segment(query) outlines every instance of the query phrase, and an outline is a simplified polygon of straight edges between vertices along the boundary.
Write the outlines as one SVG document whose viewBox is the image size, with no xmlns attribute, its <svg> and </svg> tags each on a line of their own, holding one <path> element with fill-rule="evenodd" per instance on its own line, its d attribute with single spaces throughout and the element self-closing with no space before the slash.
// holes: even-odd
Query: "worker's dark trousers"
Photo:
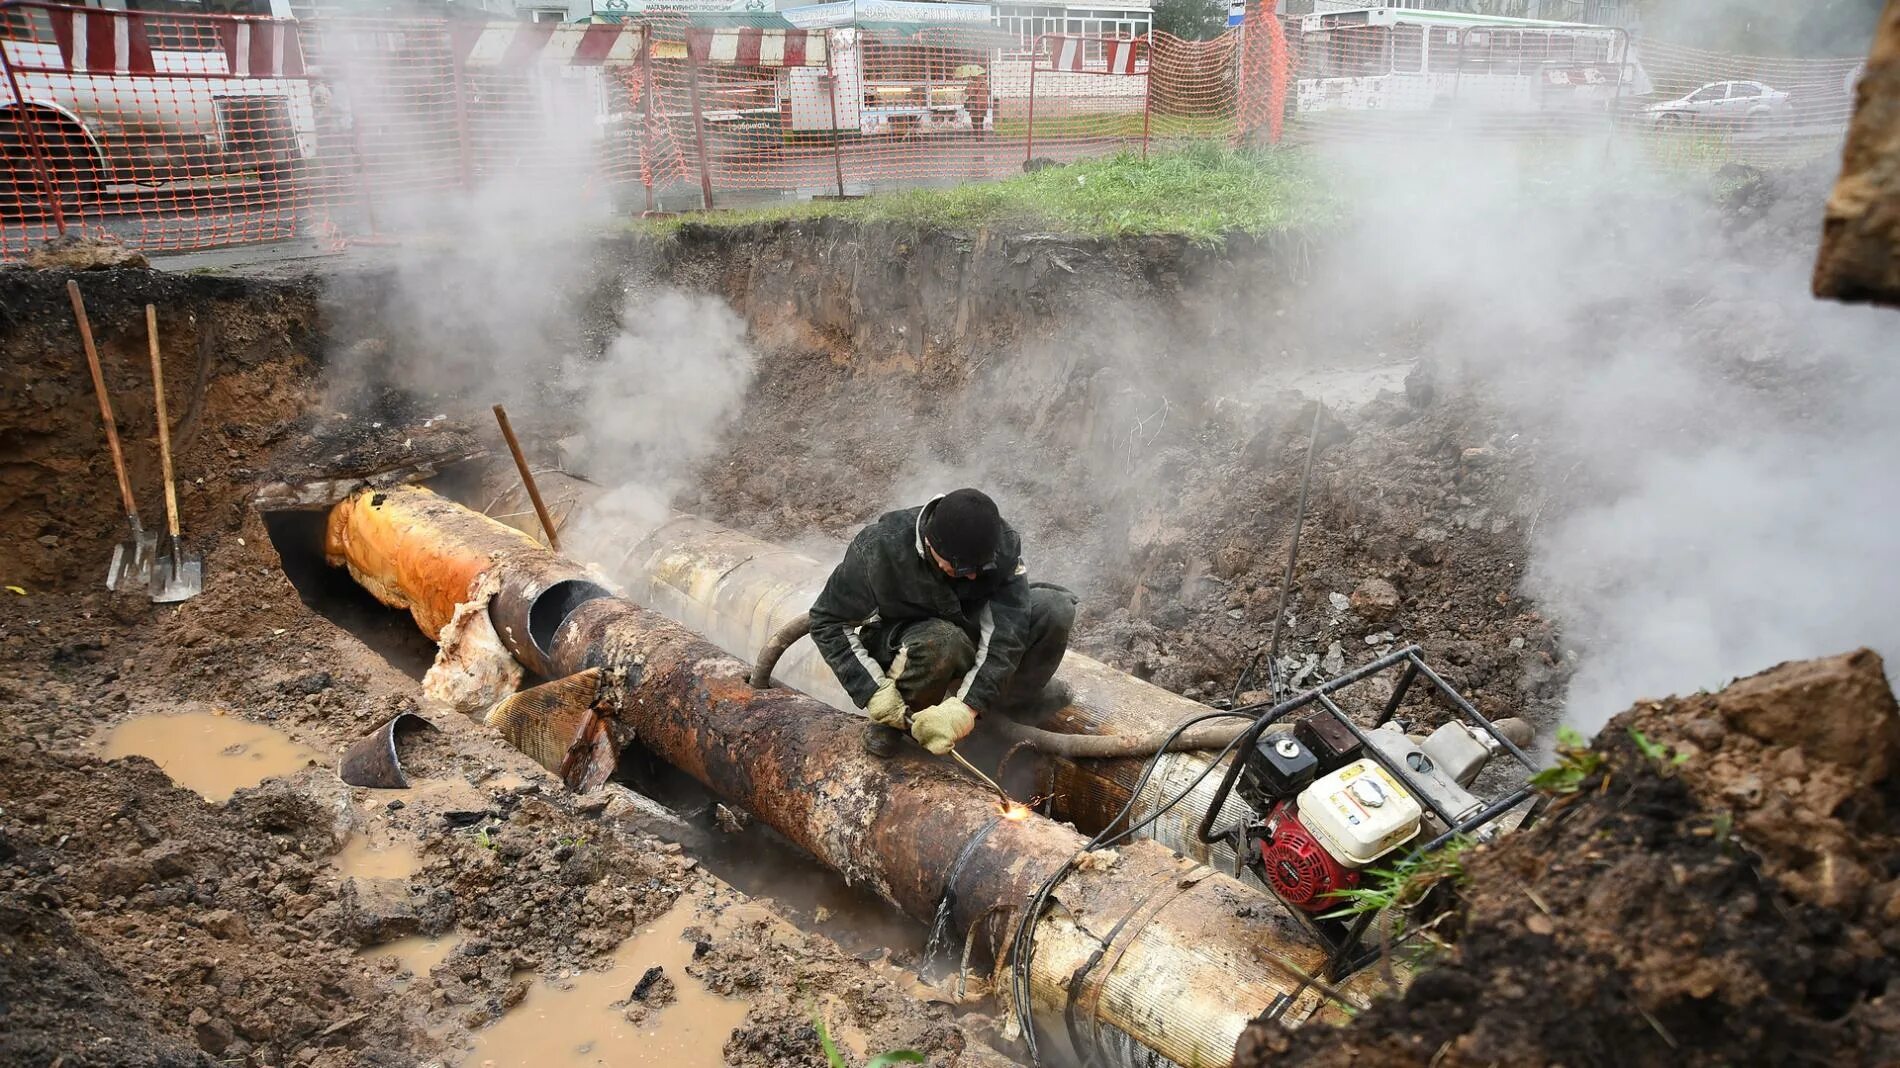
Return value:
<svg viewBox="0 0 1900 1068">
<path fill-rule="evenodd" d="M 976 661 L 976 645 L 959 625 L 943 619 L 929 619 L 892 628 L 867 628 L 860 633 L 868 651 L 883 666 L 888 667 L 900 647 L 909 647 L 908 663 L 897 684 L 900 692 L 914 711 L 930 707 L 955 691 Z M 1005 681 L 995 709 L 983 709 L 1015 717 L 1021 711 L 1033 709 L 1043 690 L 1052 680 L 1065 653 L 1075 619 L 1077 596 L 1061 586 L 1039 583 L 1031 586 L 1027 644 L 1012 675 Z"/>
</svg>

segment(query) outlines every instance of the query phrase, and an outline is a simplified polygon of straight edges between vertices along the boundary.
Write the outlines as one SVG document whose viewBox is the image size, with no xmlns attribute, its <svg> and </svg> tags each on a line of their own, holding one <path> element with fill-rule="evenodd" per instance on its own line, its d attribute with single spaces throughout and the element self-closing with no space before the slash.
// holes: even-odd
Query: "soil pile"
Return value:
<svg viewBox="0 0 1900 1068">
<path fill-rule="evenodd" d="M 1258 1023 L 1242 1038 L 1237 1065 L 1562 1065 L 1890 1064 L 1900 1060 L 1900 1009 L 1889 990 L 1900 963 L 1900 725 L 1879 657 L 1864 650 L 1830 659 L 1785 664 L 1716 693 L 1642 704 L 1611 721 L 1593 749 L 1569 757 L 1582 776 L 1575 793 L 1562 795 L 1542 825 L 1467 858 L 1452 953 L 1422 972 L 1403 996 L 1378 1003 L 1344 1029 L 1284 1030 Z"/>
</svg>

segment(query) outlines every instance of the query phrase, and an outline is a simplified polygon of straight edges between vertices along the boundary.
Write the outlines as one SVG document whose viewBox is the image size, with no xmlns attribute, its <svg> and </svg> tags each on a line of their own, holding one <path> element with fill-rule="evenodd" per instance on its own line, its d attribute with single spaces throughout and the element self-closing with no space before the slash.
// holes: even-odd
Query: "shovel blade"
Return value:
<svg viewBox="0 0 1900 1068">
<path fill-rule="evenodd" d="M 158 540 L 156 535 L 138 532 L 116 545 L 108 569 L 106 584 L 109 589 L 115 592 L 149 587 L 153 580 L 155 560 L 158 554 Z"/>
<path fill-rule="evenodd" d="M 203 588 L 203 558 L 201 553 L 194 551 L 181 551 L 162 555 L 151 570 L 149 592 L 151 600 L 156 603 L 173 603 L 189 599 L 201 593 Z"/>
</svg>

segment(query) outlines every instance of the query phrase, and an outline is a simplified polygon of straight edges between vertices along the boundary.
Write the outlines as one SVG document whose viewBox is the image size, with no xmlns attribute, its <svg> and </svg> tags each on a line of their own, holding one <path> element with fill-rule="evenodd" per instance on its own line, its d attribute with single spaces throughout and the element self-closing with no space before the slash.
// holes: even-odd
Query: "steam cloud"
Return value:
<svg viewBox="0 0 1900 1068">
<path fill-rule="evenodd" d="M 1658 174 L 1636 160 L 1606 165 L 1599 148 L 1566 162 L 1542 161 L 1535 171 L 1511 156 L 1472 148 L 1455 157 L 1398 161 L 1387 155 L 1347 161 L 1359 178 L 1363 242 L 1343 249 L 1354 291 L 1377 295 L 1391 315 L 1436 327 L 1426 355 L 1460 374 L 1478 398 L 1538 442 L 1548 500 L 1545 521 L 1531 531 L 1531 569 L 1524 588 L 1558 624 L 1579 659 L 1569 698 L 1568 720 L 1591 731 L 1634 699 L 1715 686 L 1778 662 L 1869 645 L 1891 652 L 1900 647 L 1899 500 L 1889 489 L 1900 455 L 1898 323 L 1890 312 L 1815 301 L 1807 292 L 1827 177 L 1813 170 L 1795 178 L 1769 215 L 1744 227 L 1684 189 L 1688 178 Z M 1342 313 L 1346 292 L 1330 298 Z"/>
<path fill-rule="evenodd" d="M 368 338 L 328 354 L 331 404 L 347 411 L 390 391 L 458 401 L 471 412 L 504 402 L 531 449 L 558 436 L 569 471 L 611 487 L 564 535 L 565 547 L 581 558 L 615 565 L 644 531 L 666 518 L 668 502 L 692 467 L 710 452 L 751 382 L 752 358 L 743 323 L 720 299 L 648 284 L 640 267 L 601 239 L 615 218 L 596 166 L 605 153 L 626 150 L 602 132 L 597 69 L 547 70 L 522 78 L 494 76 L 476 86 L 471 126 L 483 167 L 465 187 L 444 193 L 455 165 L 438 139 L 406 136 L 416 123 L 440 125 L 440 115 L 408 114 L 389 70 L 353 67 L 347 42 L 338 42 L 328 72 L 341 84 L 376 84 L 378 92 L 355 94 L 353 121 L 374 184 L 368 187 L 379 229 L 400 235 Z M 362 312 L 345 307 L 337 317 L 347 331 Z M 410 178 L 426 193 L 395 194 Z M 612 309 L 604 334 L 602 309 Z"/>
</svg>

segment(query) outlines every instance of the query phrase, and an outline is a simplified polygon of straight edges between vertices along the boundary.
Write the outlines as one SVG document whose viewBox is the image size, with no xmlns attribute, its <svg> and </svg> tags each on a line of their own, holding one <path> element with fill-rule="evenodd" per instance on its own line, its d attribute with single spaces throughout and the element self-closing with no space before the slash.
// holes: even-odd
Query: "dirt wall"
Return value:
<svg viewBox="0 0 1900 1068">
<path fill-rule="evenodd" d="M 1871 301 L 1900 306 L 1900 2 L 1889 1 L 1877 27 L 1874 43 L 1857 92 L 1857 106 L 1845 148 L 1840 177 L 1828 202 L 1823 240 L 1814 276 L 1815 295 L 1853 301 Z"/>
<path fill-rule="evenodd" d="M 110 547 L 127 533 L 95 394 L 64 285 L 76 277 L 84 294 L 142 520 L 147 529 L 162 529 L 165 523 L 143 305 L 157 305 L 180 507 L 187 532 L 232 531 L 242 523 L 242 497 L 223 488 L 259 469 L 308 407 L 319 325 L 315 283 L 277 282 L 131 269 L 75 273 L 16 269 L 0 272 L 0 446 L 0 544 L 8 545 L 5 583 L 35 589 L 78 579 L 102 578 Z"/>
<path fill-rule="evenodd" d="M 1033 578 L 1062 582 L 1083 594 L 1081 647 L 1123 669 L 1202 699 L 1265 688 L 1264 653 L 1291 541 L 1314 396 L 1327 401 L 1285 648 L 1290 672 L 1309 679 L 1414 639 L 1491 714 L 1548 713 L 1567 671 L 1554 632 L 1520 593 L 1525 535 L 1541 507 L 1529 438 L 1461 396 L 1461 383 L 1410 366 L 1404 333 L 1311 314 L 1303 304 L 1318 243 L 1294 234 L 1212 250 L 1169 238 L 1092 241 L 1034 235 L 805 223 L 722 229 L 690 225 L 635 257 L 672 282 L 721 294 L 750 321 L 759 356 L 742 415 L 675 505 L 766 537 L 832 553 L 868 518 L 970 481 L 991 490 L 1026 536 Z"/>
</svg>

